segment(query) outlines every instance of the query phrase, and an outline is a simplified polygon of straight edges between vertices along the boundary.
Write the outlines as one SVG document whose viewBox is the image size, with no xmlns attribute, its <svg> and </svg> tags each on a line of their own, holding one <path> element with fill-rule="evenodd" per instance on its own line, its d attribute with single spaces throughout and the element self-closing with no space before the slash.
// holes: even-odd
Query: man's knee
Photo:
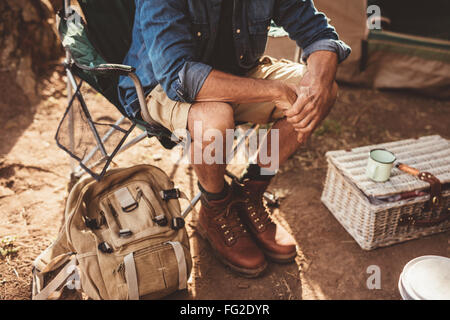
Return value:
<svg viewBox="0 0 450 320">
<path fill-rule="evenodd" d="M 233 108 L 228 103 L 218 102 L 200 102 L 192 105 L 189 111 L 188 118 L 188 129 L 191 135 L 195 136 L 195 130 L 202 130 L 201 135 L 207 130 L 215 130 L 220 131 L 224 136 L 227 129 L 234 129 L 234 121 Z"/>
</svg>

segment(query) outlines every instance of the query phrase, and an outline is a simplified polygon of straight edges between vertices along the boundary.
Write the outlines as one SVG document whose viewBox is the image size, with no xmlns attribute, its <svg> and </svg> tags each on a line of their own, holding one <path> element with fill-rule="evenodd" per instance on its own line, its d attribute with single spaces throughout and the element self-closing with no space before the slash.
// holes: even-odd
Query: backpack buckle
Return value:
<svg viewBox="0 0 450 320">
<path fill-rule="evenodd" d="M 164 190 L 160 191 L 161 198 L 166 201 L 173 199 L 178 199 L 180 196 L 180 192 L 178 188 L 174 188 L 172 189 Z"/>
<path fill-rule="evenodd" d="M 166 226 L 168 223 L 168 221 L 166 217 L 164 217 L 166 216 L 162 214 L 157 216 L 153 219 L 154 222 L 160 226 Z"/>
<path fill-rule="evenodd" d="M 98 223 L 96 219 L 92 219 L 86 216 L 83 216 L 86 227 L 92 230 L 100 229 Z"/>
<path fill-rule="evenodd" d="M 128 213 L 136 209 L 139 205 L 133 197 L 127 187 L 124 187 L 114 192 L 114 194 L 120 205 L 123 211 Z"/>
<path fill-rule="evenodd" d="M 180 217 L 177 217 L 172 219 L 172 229 L 177 230 L 182 229 L 185 225 L 185 221 L 184 219 Z"/>
<path fill-rule="evenodd" d="M 98 248 L 101 252 L 109 254 L 113 252 L 113 250 L 111 246 L 106 242 L 101 242 L 98 246 Z"/>
<path fill-rule="evenodd" d="M 121 229 L 119 232 L 119 237 L 124 238 L 130 237 L 132 235 L 132 231 L 129 229 Z"/>
</svg>

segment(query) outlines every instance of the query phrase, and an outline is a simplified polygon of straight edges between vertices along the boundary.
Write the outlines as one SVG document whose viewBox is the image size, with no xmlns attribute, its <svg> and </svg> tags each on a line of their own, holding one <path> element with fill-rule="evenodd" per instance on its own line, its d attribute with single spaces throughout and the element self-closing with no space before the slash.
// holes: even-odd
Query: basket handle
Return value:
<svg viewBox="0 0 450 320">
<path fill-rule="evenodd" d="M 432 174 L 428 172 L 421 172 L 417 169 L 402 163 L 395 164 L 398 169 L 402 171 L 417 177 L 421 180 L 426 182 L 430 184 L 430 197 L 429 204 L 431 209 L 435 209 L 441 206 L 442 198 L 442 194 L 441 196 L 442 186 L 440 180 Z"/>
<path fill-rule="evenodd" d="M 415 215 L 411 215 L 405 214 L 400 216 L 399 225 L 412 225 L 418 227 L 429 227 L 437 225 L 448 220 L 450 220 L 450 212 L 449 208 L 445 208 L 441 214 L 438 218 L 417 220 Z"/>
</svg>

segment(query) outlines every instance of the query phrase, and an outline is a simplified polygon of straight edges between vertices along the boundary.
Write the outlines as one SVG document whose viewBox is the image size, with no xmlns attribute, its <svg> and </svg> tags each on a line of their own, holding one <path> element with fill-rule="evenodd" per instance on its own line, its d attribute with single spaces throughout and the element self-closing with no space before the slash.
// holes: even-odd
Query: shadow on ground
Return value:
<svg viewBox="0 0 450 320">
<path fill-rule="evenodd" d="M 2 134 L 0 138 L 0 159 L 4 157 L 14 146 L 19 137 L 24 133 L 32 122 L 36 111 L 36 105 L 31 104 L 21 88 L 11 80 L 11 74 L 7 72 L 0 72 L 0 115 L 0 126 L 2 129 Z"/>
</svg>

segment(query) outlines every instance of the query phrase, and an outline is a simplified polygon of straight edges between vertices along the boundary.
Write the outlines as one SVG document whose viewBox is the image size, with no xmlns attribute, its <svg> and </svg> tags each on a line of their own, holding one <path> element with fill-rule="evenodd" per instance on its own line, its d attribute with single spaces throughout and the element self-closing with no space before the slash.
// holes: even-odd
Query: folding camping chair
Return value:
<svg viewBox="0 0 450 320">
<path fill-rule="evenodd" d="M 147 111 L 143 88 L 139 79 L 135 73 L 135 68 L 121 64 L 131 43 L 131 37 L 134 19 L 135 5 L 133 0 L 77 0 L 85 19 L 85 21 L 71 6 L 70 0 L 63 0 L 63 10 L 58 13 L 58 29 L 66 54 L 64 66 L 67 77 L 68 107 L 59 125 L 55 138 L 59 147 L 68 152 L 73 159 L 71 178 L 77 179 L 87 172 L 98 180 L 102 178 L 115 155 L 124 151 L 148 137 L 156 137 L 167 150 L 182 142 L 174 138 L 169 130 L 152 120 Z M 94 120 L 80 90 L 84 81 L 107 99 L 120 113 L 119 120 L 107 123 Z M 140 106 L 143 112 L 143 118 L 130 118 L 119 101 L 117 94 L 119 76 L 127 76 L 131 78 L 135 86 Z M 234 147 L 235 152 L 245 142 L 247 137 L 259 129 L 255 124 L 247 133 L 243 135 Z M 200 191 L 191 201 L 190 205 L 183 211 L 182 216 L 186 216 L 200 199 Z M 277 206 L 278 200 L 271 194 L 266 192 L 265 196 L 269 205 Z M 144 132 L 129 141 L 125 142 L 136 126 Z M 229 177 L 236 178 L 232 173 L 227 171 Z"/>
</svg>

